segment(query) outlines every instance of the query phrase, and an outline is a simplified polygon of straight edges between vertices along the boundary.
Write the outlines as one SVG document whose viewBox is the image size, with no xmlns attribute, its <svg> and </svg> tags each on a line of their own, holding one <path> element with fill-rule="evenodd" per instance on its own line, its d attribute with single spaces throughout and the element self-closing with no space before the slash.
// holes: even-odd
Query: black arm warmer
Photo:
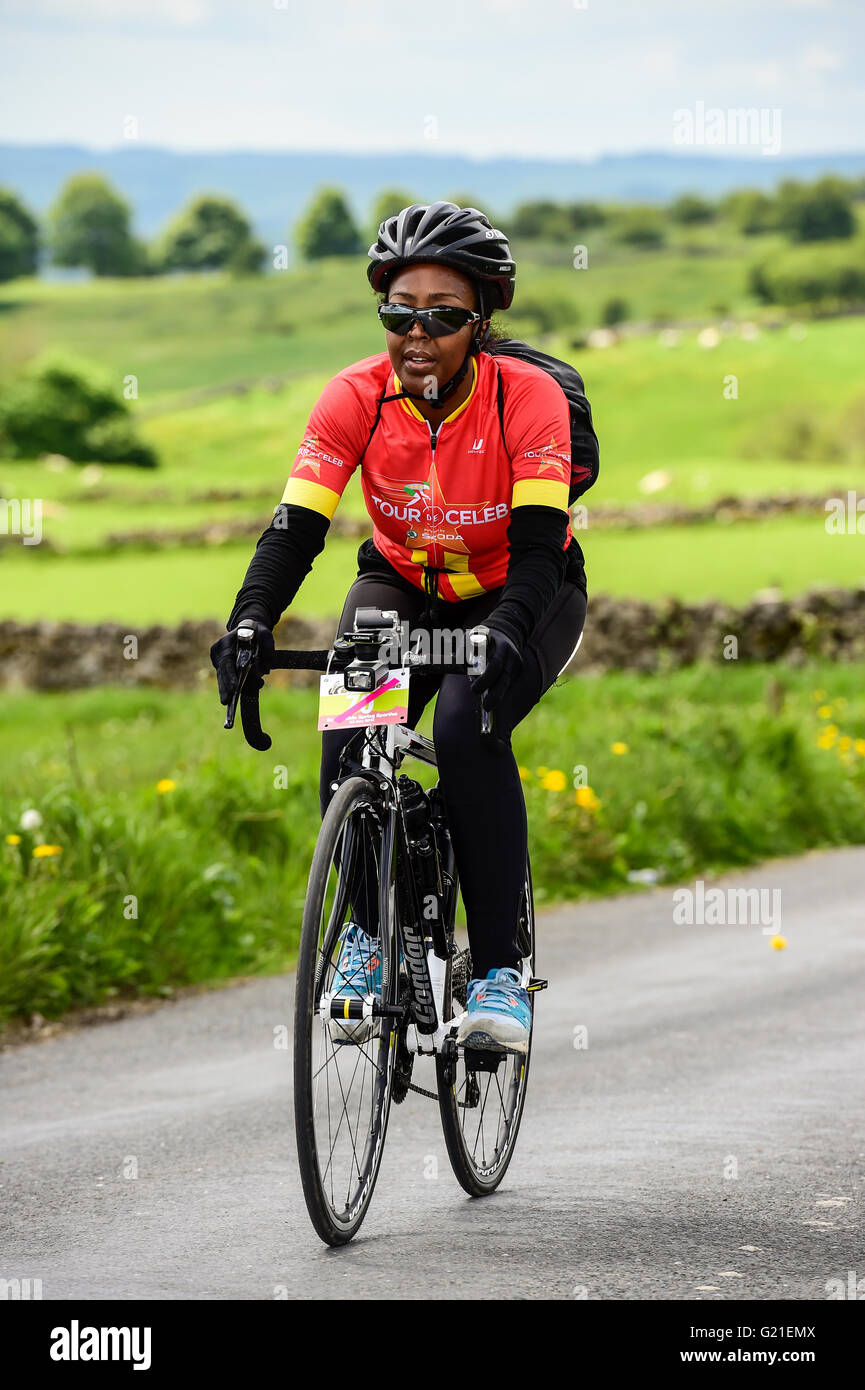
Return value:
<svg viewBox="0 0 865 1390">
<path fill-rule="evenodd" d="M 558 509 L 541 505 L 524 505 L 513 509 L 507 533 L 510 552 L 507 576 L 500 601 L 486 621 L 490 627 L 498 627 L 521 649 L 561 586 L 568 562 L 567 553 L 563 548 L 569 521 L 567 515 Z"/>
<path fill-rule="evenodd" d="M 330 522 L 327 517 L 309 508 L 283 503 L 277 507 L 273 521 L 260 538 L 227 624 L 230 632 L 244 619 L 255 619 L 273 628 L 294 598 L 303 580 L 310 571 L 315 558 L 323 549 Z"/>
</svg>

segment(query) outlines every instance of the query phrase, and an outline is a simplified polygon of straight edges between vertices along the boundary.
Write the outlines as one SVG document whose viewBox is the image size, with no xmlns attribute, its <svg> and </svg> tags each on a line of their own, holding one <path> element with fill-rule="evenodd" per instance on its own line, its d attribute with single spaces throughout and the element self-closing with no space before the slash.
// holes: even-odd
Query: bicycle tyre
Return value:
<svg viewBox="0 0 865 1390">
<path fill-rule="evenodd" d="M 487 1195 L 496 1189 L 504 1177 L 513 1156 L 525 1103 L 528 1080 L 533 1028 L 532 1024 L 526 1054 L 504 1054 L 503 1065 L 512 1071 L 505 1081 L 509 1103 L 500 1105 L 507 1131 L 503 1143 L 494 1147 L 493 1162 L 487 1162 L 485 1148 L 478 1162 L 477 1137 L 473 1146 L 466 1131 L 466 1114 L 478 1107 L 465 1104 L 470 1098 L 471 1085 L 463 1051 L 454 1064 L 457 1073 L 450 1085 L 447 1080 L 447 1060 L 440 1055 L 436 1057 L 439 1106 L 447 1153 L 456 1178 L 466 1192 L 475 1197 Z M 535 967 L 535 923 L 530 864 L 527 857 L 525 885 L 522 893 L 518 940 L 524 957 L 529 959 L 533 975 Z M 450 964 L 446 976 L 444 1006 L 446 1018 L 452 1016 L 452 971 Z M 530 1006 L 534 1015 L 534 995 L 529 993 Z M 491 1083 L 487 1083 L 485 1106 Z M 498 1072 L 482 1074 L 498 1077 Z M 500 1099 L 503 1091 L 497 1086 Z"/>
<path fill-rule="evenodd" d="M 338 861 L 353 853 L 352 842 L 362 843 L 359 830 L 351 830 L 353 818 L 364 815 L 381 848 L 385 845 L 388 816 L 379 791 L 370 779 L 354 775 L 339 785 L 323 818 L 309 874 L 301 932 L 296 981 L 294 1032 L 294 1105 L 297 1152 L 303 1192 L 312 1224 L 323 1241 L 333 1246 L 346 1244 L 356 1234 L 369 1208 L 381 1162 L 392 1094 L 395 1052 L 395 1018 L 380 1018 L 368 1058 L 375 1074 L 370 1083 L 371 1101 L 361 1157 L 352 1156 L 358 1172 L 341 1210 L 334 1189 L 334 1138 L 328 1163 L 322 1168 L 323 1147 L 315 1120 L 322 1090 L 321 1071 L 330 1065 L 327 1055 L 328 1043 L 338 1072 L 345 1054 L 348 1069 L 354 1060 L 356 1074 L 364 1045 L 335 1046 L 327 1022 L 317 1014 L 318 1002 L 327 982 L 329 965 L 338 949 L 345 903 L 350 891 L 337 871 L 332 919 L 322 930 L 331 875 Z M 395 846 L 391 840 L 387 921 L 379 925 L 382 964 L 382 999 L 394 1001 L 398 984 L 395 897 L 392 889 Z M 343 1118 L 351 1131 L 349 1108 L 343 1093 Z M 330 1104 L 330 1077 L 328 1073 L 326 1101 Z M 330 1167 L 330 1193 L 326 1180 Z"/>
</svg>

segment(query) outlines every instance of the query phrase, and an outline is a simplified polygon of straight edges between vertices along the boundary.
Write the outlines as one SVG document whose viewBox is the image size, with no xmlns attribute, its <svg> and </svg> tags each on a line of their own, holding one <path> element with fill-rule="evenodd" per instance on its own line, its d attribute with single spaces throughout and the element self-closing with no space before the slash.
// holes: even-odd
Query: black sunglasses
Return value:
<svg viewBox="0 0 865 1390">
<path fill-rule="evenodd" d="M 422 309 L 417 309 L 407 305 L 386 303 L 379 306 L 378 313 L 380 320 L 386 329 L 401 336 L 406 336 L 417 321 L 429 337 L 435 338 L 455 333 L 467 325 L 480 321 L 480 313 L 453 306 L 444 306 Z"/>
</svg>

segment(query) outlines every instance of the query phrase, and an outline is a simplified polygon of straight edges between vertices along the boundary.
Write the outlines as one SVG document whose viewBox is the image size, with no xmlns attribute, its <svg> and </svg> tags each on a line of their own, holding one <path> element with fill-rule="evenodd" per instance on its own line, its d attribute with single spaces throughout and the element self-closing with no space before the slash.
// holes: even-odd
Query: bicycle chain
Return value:
<svg viewBox="0 0 865 1390">
<path fill-rule="evenodd" d="M 413 1083 L 409 1083 L 408 1089 L 428 1098 L 435 1100 L 439 1099 L 438 1093 L 424 1089 Z"/>
<path fill-rule="evenodd" d="M 435 1100 L 439 1100 L 439 1096 L 437 1092 L 433 1092 L 420 1087 L 413 1083 L 409 1083 L 409 1089 L 418 1093 L 425 1097 Z M 457 1101 L 457 1108 L 467 1108 L 467 1103 L 463 1102 Z"/>
</svg>

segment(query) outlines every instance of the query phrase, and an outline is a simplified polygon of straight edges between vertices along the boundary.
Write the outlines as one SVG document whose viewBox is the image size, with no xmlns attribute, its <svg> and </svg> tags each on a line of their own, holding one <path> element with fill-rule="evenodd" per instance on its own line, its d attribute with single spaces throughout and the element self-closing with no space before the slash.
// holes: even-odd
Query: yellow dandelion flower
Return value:
<svg viewBox="0 0 865 1390">
<path fill-rule="evenodd" d="M 549 770 L 545 765 L 541 765 L 535 769 L 537 777 L 541 778 L 545 777 Z"/>
<path fill-rule="evenodd" d="M 775 934 L 770 938 L 770 945 L 773 950 L 782 950 L 787 948 L 787 940 L 784 936 Z"/>
<path fill-rule="evenodd" d="M 542 784 L 543 788 L 551 791 L 561 791 L 565 790 L 567 783 L 565 775 L 561 770 L 550 770 L 542 780 Z"/>
<path fill-rule="evenodd" d="M 832 748 L 834 744 L 836 735 L 825 730 L 816 740 L 818 747 L 827 750 Z"/>
<path fill-rule="evenodd" d="M 611 752 L 616 755 L 625 755 L 629 750 L 628 746 L 625 742 L 617 741 L 611 745 Z"/>
<path fill-rule="evenodd" d="M 14 846 L 21 844 L 21 836 L 14 833 L 5 835 L 5 842 L 10 845 Z"/>
<path fill-rule="evenodd" d="M 575 800 L 577 805 L 584 809 L 590 810 L 595 810 L 600 806 L 600 802 L 593 790 L 590 786 L 583 786 L 576 789 L 575 796 Z"/>
<path fill-rule="evenodd" d="M 519 766 L 518 769 L 519 776 L 521 780 L 528 780 L 531 776 L 530 769 L 524 766 Z"/>
<path fill-rule="evenodd" d="M 37 859 L 53 857 L 62 854 L 62 847 L 57 845 L 47 844 L 40 844 L 34 848 L 32 857 Z"/>
<path fill-rule="evenodd" d="M 853 741 L 849 736 L 844 736 L 839 740 L 838 747 L 840 753 L 846 753 L 851 749 Z"/>
<path fill-rule="evenodd" d="M 865 738 L 857 738 L 854 743 L 855 751 L 860 755 L 865 756 Z"/>
<path fill-rule="evenodd" d="M 169 778 L 162 778 L 156 785 L 156 789 L 159 794 L 165 794 L 173 791 L 176 787 L 176 782 Z"/>
<path fill-rule="evenodd" d="M 818 717 L 825 719 L 829 719 L 832 713 L 832 709 L 831 705 L 823 704 L 817 710 Z"/>
</svg>

